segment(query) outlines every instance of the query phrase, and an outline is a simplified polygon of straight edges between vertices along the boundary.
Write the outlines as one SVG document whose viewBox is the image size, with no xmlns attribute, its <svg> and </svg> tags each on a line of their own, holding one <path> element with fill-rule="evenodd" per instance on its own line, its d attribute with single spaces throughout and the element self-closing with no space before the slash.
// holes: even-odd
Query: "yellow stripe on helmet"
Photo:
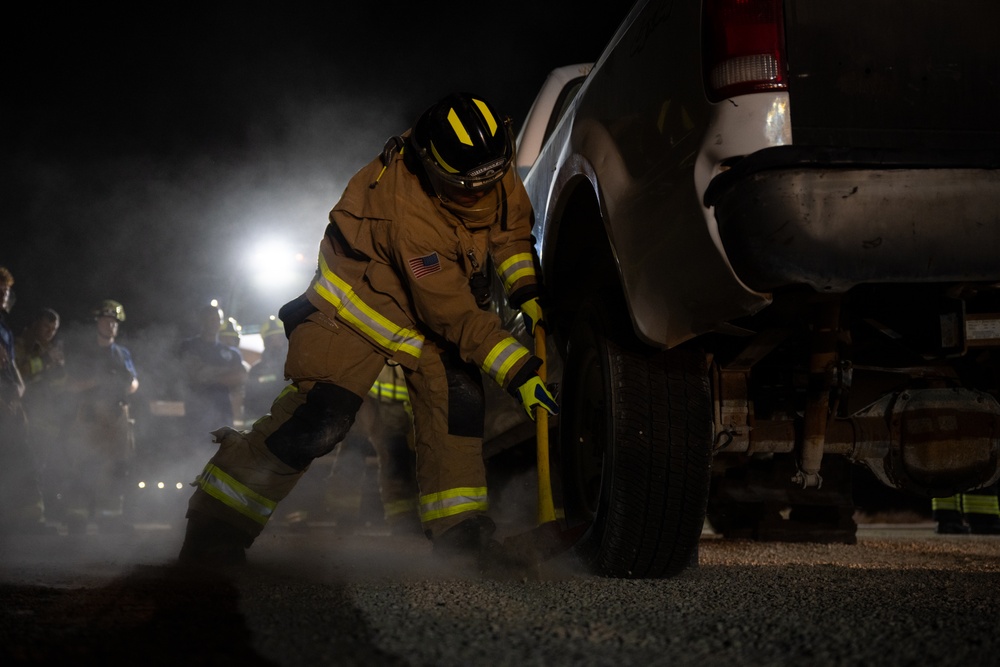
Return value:
<svg viewBox="0 0 1000 667">
<path fill-rule="evenodd" d="M 468 132 L 460 120 L 454 108 L 450 108 L 447 118 L 461 143 L 471 146 L 473 145 L 472 139 Z"/>
<path fill-rule="evenodd" d="M 499 126 L 497 121 L 489 109 L 486 103 L 477 99 L 472 99 L 481 112 L 489 127 L 491 135 L 495 135 Z"/>
<path fill-rule="evenodd" d="M 430 146 L 431 152 L 438 165 L 447 172 L 452 173 L 458 173 L 458 170 L 447 163 L 437 150 L 432 140 Z"/>
</svg>

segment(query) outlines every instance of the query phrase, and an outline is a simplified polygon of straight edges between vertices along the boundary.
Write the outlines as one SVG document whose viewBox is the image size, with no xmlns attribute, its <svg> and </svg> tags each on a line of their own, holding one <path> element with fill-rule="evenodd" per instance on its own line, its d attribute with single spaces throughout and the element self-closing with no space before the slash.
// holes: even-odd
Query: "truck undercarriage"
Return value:
<svg viewBox="0 0 1000 667">
<path fill-rule="evenodd" d="M 805 287 L 776 293 L 773 305 L 739 325 L 748 329 L 746 339 L 726 340 L 718 336 L 709 344 L 715 430 L 714 469 L 719 478 L 710 504 L 709 519 L 725 528 L 734 528 L 726 514 L 740 514 L 739 528 L 744 531 L 762 503 L 784 501 L 785 505 L 843 507 L 851 505 L 844 469 L 832 460 L 839 458 L 865 466 L 884 485 L 923 497 L 939 497 L 991 485 L 1000 475 L 998 464 L 1000 349 L 1000 286 L 979 284 L 863 285 L 842 294 L 819 294 Z M 753 461 L 774 460 L 781 474 L 727 473 Z M 814 526 L 821 533 L 843 529 L 843 516 L 827 512 L 835 526 Z M 736 501 L 757 502 L 757 506 L 737 508 Z"/>
</svg>

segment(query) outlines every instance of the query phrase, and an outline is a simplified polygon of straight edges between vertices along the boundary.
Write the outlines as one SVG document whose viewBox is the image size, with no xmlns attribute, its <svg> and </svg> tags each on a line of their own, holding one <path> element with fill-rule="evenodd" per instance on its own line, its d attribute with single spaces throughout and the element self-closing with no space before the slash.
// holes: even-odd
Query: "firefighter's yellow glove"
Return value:
<svg viewBox="0 0 1000 667">
<path fill-rule="evenodd" d="M 518 388 L 520 399 L 528 415 L 534 420 L 536 409 L 543 409 L 552 415 L 558 414 L 559 410 L 557 403 L 539 376 L 535 375 L 530 379 Z"/>
<path fill-rule="evenodd" d="M 528 333 L 533 336 L 535 332 L 535 326 L 543 321 L 543 315 L 542 310 L 537 298 L 532 298 L 521 305 L 521 310 L 523 317 L 525 326 Z"/>
</svg>

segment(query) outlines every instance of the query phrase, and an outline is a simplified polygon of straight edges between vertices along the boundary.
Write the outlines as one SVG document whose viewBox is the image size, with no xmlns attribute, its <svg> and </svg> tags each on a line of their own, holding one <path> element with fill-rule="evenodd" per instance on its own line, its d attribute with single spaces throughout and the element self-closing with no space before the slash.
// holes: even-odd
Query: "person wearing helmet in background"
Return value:
<svg viewBox="0 0 1000 667">
<path fill-rule="evenodd" d="M 79 339 L 67 345 L 66 366 L 66 388 L 72 399 L 72 418 L 63 438 L 68 449 L 65 461 L 69 466 L 62 476 L 66 486 L 67 529 L 73 534 L 85 532 L 88 523 L 94 523 L 99 532 L 121 532 L 131 528 L 127 515 L 128 478 L 135 453 L 134 428 L 129 413 L 129 397 L 139 389 L 138 375 L 129 349 L 116 342 L 120 325 L 127 319 L 121 302 L 108 299 L 99 303 L 92 311 L 96 329 L 89 340 Z"/>
<path fill-rule="evenodd" d="M 281 320 L 274 316 L 271 316 L 261 324 L 259 332 L 264 346 L 260 359 L 250 368 L 244 394 L 244 415 L 247 423 L 251 423 L 258 418 L 269 412 L 271 403 L 285 383 L 284 366 L 288 346 Z"/>
<path fill-rule="evenodd" d="M 248 374 L 238 348 L 222 343 L 219 334 L 226 327 L 223 311 L 215 305 L 207 304 L 197 309 L 194 315 L 197 334 L 180 342 L 178 355 L 184 380 L 185 414 L 186 433 L 190 437 L 206 437 L 213 430 L 222 426 L 234 426 L 241 417 L 234 410 L 233 393 L 241 395 Z"/>
<path fill-rule="evenodd" d="M 65 357 L 61 338 L 57 336 L 61 322 L 59 314 L 51 308 L 40 308 L 34 312 L 16 339 L 16 359 L 18 368 L 25 382 L 24 405 L 30 424 L 29 441 L 39 475 L 45 507 L 46 520 L 51 523 L 62 518 L 62 506 L 56 489 L 51 482 L 51 472 L 60 451 L 61 423 L 59 417 L 64 398 L 63 392 L 66 380 Z"/>
<path fill-rule="evenodd" d="M 234 317 L 224 317 L 220 325 L 218 333 L 218 339 L 220 343 L 234 348 L 239 349 L 242 335 L 242 328 Z"/>
<path fill-rule="evenodd" d="M 269 415 L 257 420 L 249 431 L 216 430 L 219 448 L 199 476 L 187 512 L 188 524 L 178 562 L 197 564 L 233 564 L 245 561 L 245 552 L 314 459 L 330 452 L 347 434 L 364 399 L 388 360 L 402 367 L 414 415 L 420 522 L 436 553 L 480 555 L 490 552 L 495 525 L 487 515 L 488 495 L 482 448 L 484 417 L 483 373 L 510 393 L 533 418 L 537 408 L 556 414 L 557 403 L 536 372 L 542 362 L 505 330 L 490 304 L 488 271 L 497 272 L 511 306 L 520 308 L 529 331 L 542 319 L 531 232 L 533 209 L 513 166 L 514 140 L 510 123 L 479 95 L 455 92 L 432 104 L 408 131 L 387 141 L 380 155 L 356 173 L 333 208 L 321 243 L 317 271 L 305 292 L 278 311 L 290 340 L 285 372 L 291 380 L 274 401 Z"/>
<path fill-rule="evenodd" d="M 0 537 L 18 533 L 40 533 L 51 529 L 44 522 L 44 504 L 37 471 L 30 447 L 27 416 L 22 403 L 26 386 L 17 364 L 14 334 L 8 323 L 7 316 L 14 302 L 13 288 L 14 278 L 8 268 L 0 266 Z"/>
<path fill-rule="evenodd" d="M 234 317 L 225 318 L 219 330 L 218 340 L 221 344 L 232 348 L 240 357 L 244 370 L 248 373 L 252 365 L 243 357 L 241 349 L 242 327 Z M 230 399 L 235 426 L 242 426 L 244 418 L 245 382 L 240 384 L 230 390 Z"/>
</svg>

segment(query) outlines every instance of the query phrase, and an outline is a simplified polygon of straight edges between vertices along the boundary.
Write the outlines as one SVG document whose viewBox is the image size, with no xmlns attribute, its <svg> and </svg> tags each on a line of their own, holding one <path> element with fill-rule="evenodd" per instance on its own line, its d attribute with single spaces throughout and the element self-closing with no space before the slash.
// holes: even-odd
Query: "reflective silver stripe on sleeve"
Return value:
<svg viewBox="0 0 1000 667">
<path fill-rule="evenodd" d="M 493 378 L 500 386 L 504 386 L 508 372 L 517 361 L 529 354 L 528 350 L 512 337 L 507 337 L 494 347 L 484 361 L 481 368 L 486 374 Z"/>
<path fill-rule="evenodd" d="M 512 256 L 499 265 L 497 269 L 506 290 L 510 292 L 516 282 L 522 278 L 535 275 L 535 270 L 533 256 L 529 253 L 519 253 Z"/>
</svg>

